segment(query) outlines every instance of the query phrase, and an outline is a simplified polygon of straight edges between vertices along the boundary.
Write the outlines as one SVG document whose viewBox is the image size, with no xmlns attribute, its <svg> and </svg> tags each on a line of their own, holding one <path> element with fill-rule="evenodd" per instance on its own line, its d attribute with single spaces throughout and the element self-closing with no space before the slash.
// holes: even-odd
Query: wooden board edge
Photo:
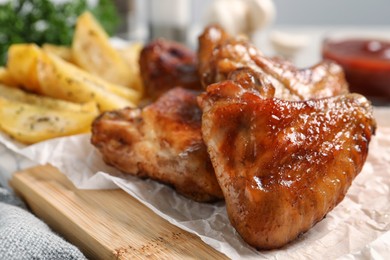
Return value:
<svg viewBox="0 0 390 260">
<path fill-rule="evenodd" d="M 113 248 L 109 248 L 104 244 L 93 238 L 93 235 L 73 221 L 65 214 L 61 213 L 56 206 L 45 197 L 45 189 L 49 189 L 49 194 L 57 189 L 70 194 L 64 194 L 65 197 L 71 196 L 74 191 L 76 196 L 79 193 L 83 194 L 84 191 L 77 190 L 67 178 L 55 168 L 46 164 L 45 166 L 37 166 L 21 171 L 15 173 L 10 181 L 10 186 L 14 188 L 15 192 L 24 199 L 34 214 L 43 220 L 56 232 L 60 234 L 66 239 L 80 248 L 80 249 L 88 258 L 95 259 L 134 259 L 137 254 L 137 248 L 133 248 L 129 246 Z M 156 258 L 159 254 L 159 259 L 163 258 L 172 259 L 199 259 L 192 255 L 197 255 L 202 259 L 227 259 L 227 257 L 202 241 L 198 236 L 187 232 L 163 220 L 176 231 L 170 234 L 179 234 L 179 237 L 171 236 L 178 241 L 167 241 L 172 239 L 165 237 L 163 241 L 149 241 L 146 245 L 151 245 L 154 249 L 150 252 L 158 254 L 154 256 L 146 251 L 143 254 L 139 254 L 140 259 L 147 258 Z M 153 214 L 153 217 L 161 218 L 144 205 L 136 201 L 149 212 L 146 214 Z M 51 180 L 46 177 L 39 178 L 40 174 L 51 174 Z M 117 191 L 130 196 L 122 190 Z M 174 248 L 174 243 L 177 243 L 177 248 Z M 56 187 L 59 183 L 62 187 Z M 36 188 L 31 188 L 32 185 Z"/>
</svg>

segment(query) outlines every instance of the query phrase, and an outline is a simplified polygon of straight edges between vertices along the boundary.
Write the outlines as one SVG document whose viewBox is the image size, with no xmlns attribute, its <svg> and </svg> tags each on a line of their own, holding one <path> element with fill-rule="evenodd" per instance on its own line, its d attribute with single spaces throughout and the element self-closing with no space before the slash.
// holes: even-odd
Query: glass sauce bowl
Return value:
<svg viewBox="0 0 390 260">
<path fill-rule="evenodd" d="M 347 81 L 351 92 L 356 92 L 365 95 L 376 104 L 390 104 L 390 40 L 367 38 L 330 38 L 324 40 L 322 48 L 322 58 L 336 62 L 343 67 Z"/>
</svg>

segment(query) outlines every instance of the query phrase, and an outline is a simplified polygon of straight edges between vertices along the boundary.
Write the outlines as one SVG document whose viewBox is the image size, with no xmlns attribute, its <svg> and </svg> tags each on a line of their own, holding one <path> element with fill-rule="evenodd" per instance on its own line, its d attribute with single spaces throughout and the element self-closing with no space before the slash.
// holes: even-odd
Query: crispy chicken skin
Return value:
<svg viewBox="0 0 390 260">
<path fill-rule="evenodd" d="M 370 103 L 361 95 L 351 94 L 309 101 L 288 101 L 275 98 L 263 98 L 255 88 L 241 87 L 238 83 L 229 80 L 210 85 L 205 93 L 199 97 L 199 103 L 203 111 L 202 124 L 203 138 L 207 146 L 216 175 L 223 192 L 230 221 L 238 232 L 247 243 L 258 249 L 272 249 L 282 247 L 310 228 L 321 219 L 343 199 L 352 181 L 361 170 L 366 158 L 371 137 L 375 130 L 375 122 L 372 116 Z"/>
<path fill-rule="evenodd" d="M 324 61 L 310 68 L 304 69 L 297 69 L 291 62 L 277 58 L 266 57 L 244 37 L 230 37 L 219 26 L 208 26 L 199 38 L 198 61 L 199 59 L 199 73 L 203 86 L 206 87 L 210 84 L 222 81 L 228 78 L 229 74 L 237 69 L 248 68 L 256 72 L 267 75 L 268 79 L 275 88 L 275 97 L 290 100 L 303 100 L 317 98 L 328 97 L 348 93 L 348 86 L 342 68 L 338 65 L 328 61 Z"/>
<path fill-rule="evenodd" d="M 165 92 L 175 87 L 181 87 L 189 89 L 200 90 L 201 86 L 200 80 L 197 71 L 197 58 L 195 52 L 180 44 L 179 43 L 162 39 L 158 39 L 149 43 L 142 49 L 139 60 L 141 76 L 145 87 L 146 96 L 153 100 L 154 100 L 160 96 Z"/>
<path fill-rule="evenodd" d="M 197 92 L 175 87 L 162 96 L 154 103 L 142 109 L 133 109 L 127 108 L 120 110 L 104 113 L 93 122 L 91 142 L 101 153 L 105 162 L 128 174 L 146 178 L 150 178 L 173 186 L 178 192 L 191 199 L 202 202 L 219 200 L 223 198 L 222 193 L 217 181 L 204 143 L 201 136 L 201 112 L 196 101 Z"/>
<path fill-rule="evenodd" d="M 217 82 L 218 80 L 211 69 L 210 61 L 215 62 L 214 55 L 214 50 L 221 45 L 230 38 L 231 38 L 221 27 L 217 26 L 208 26 L 204 31 L 199 37 L 198 42 L 199 45 L 197 54 L 198 58 L 198 72 L 205 88 L 208 84 Z"/>
<path fill-rule="evenodd" d="M 367 156 L 369 143 L 376 127 L 372 114 L 371 104 L 361 95 L 348 93 L 348 87 L 341 68 L 334 63 L 323 62 L 308 69 L 298 69 L 289 62 L 265 56 L 244 38 L 232 38 L 217 26 L 209 26 L 199 38 L 198 56 L 177 43 L 161 40 L 154 41 L 146 46 L 141 53 L 140 66 L 147 95 L 155 102 L 143 108 L 128 108 L 104 113 L 93 122 L 91 142 L 101 153 L 105 162 L 128 174 L 144 178 L 150 178 L 172 186 L 181 194 L 196 201 L 207 202 L 225 199 L 227 211 L 231 224 L 248 244 L 258 249 L 272 249 L 282 247 L 323 219 L 329 211 L 342 201 L 354 178 L 360 173 Z M 188 89 L 198 89 L 204 86 L 203 93 Z"/>
</svg>

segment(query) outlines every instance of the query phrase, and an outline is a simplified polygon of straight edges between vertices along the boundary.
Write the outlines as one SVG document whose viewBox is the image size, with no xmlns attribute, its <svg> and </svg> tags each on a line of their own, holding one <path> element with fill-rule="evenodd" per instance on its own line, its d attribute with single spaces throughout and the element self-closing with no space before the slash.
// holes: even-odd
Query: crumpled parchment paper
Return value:
<svg viewBox="0 0 390 260">
<path fill-rule="evenodd" d="M 104 163 L 99 153 L 90 143 L 90 135 L 87 134 L 55 139 L 28 146 L 20 145 L 3 134 L 0 135 L 0 141 L 9 149 L 30 159 L 39 164 L 50 164 L 55 166 L 71 180 L 80 189 L 95 189 L 120 188 L 139 200 L 160 216 L 183 229 L 199 236 L 204 242 L 233 259 L 301 259 L 305 258 L 318 259 L 383 259 L 390 256 L 390 119 L 390 109 L 378 109 L 374 111 L 378 122 L 378 129 L 370 144 L 369 155 L 361 173 L 357 176 L 343 201 L 320 222 L 296 240 L 281 249 L 269 251 L 258 251 L 248 245 L 243 241 L 230 224 L 223 202 L 212 204 L 198 203 L 187 199 L 179 195 L 169 187 L 151 180 L 143 180 L 130 176 L 126 176 Z"/>
</svg>

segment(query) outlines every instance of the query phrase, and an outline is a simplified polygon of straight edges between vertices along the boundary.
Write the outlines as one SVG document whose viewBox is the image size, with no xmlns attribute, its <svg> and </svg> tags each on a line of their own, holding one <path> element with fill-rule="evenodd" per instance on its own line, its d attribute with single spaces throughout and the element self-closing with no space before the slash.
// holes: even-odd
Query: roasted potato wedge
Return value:
<svg viewBox="0 0 390 260">
<path fill-rule="evenodd" d="M 139 70 L 138 59 L 143 44 L 132 44 L 121 49 L 114 48 L 105 31 L 90 13 L 86 12 L 78 18 L 77 25 L 71 47 L 45 44 L 41 48 L 34 44 L 13 44 L 8 50 L 7 67 L 0 67 L 0 129 L 22 143 L 30 144 L 60 136 L 65 136 L 89 131 L 92 122 L 100 112 L 128 107 L 135 107 L 142 97 L 143 88 Z"/>
<path fill-rule="evenodd" d="M 127 46 L 122 48 L 118 48 L 117 50 L 119 54 L 125 61 L 128 66 L 128 73 L 131 77 L 130 87 L 138 91 L 142 94 L 143 94 L 144 90 L 142 79 L 140 74 L 139 61 L 140 53 L 143 47 L 143 44 L 139 43 L 132 43 Z"/>
<path fill-rule="evenodd" d="M 0 84 L 4 84 L 4 85 L 16 87 L 18 84 L 18 82 L 13 78 L 8 69 L 4 67 L 0 67 Z"/>
<path fill-rule="evenodd" d="M 129 87 L 137 91 L 141 94 L 143 93 L 143 87 L 139 69 L 139 65 L 138 61 L 143 45 L 144 44 L 136 42 L 123 47 L 123 46 L 115 48 L 115 50 L 120 56 L 124 60 L 128 67 L 128 72 L 130 76 L 130 82 Z M 71 63 L 79 67 L 73 60 L 72 50 L 70 47 L 51 44 L 43 44 L 42 47 L 43 50 L 49 53 L 51 53 L 61 58 L 66 61 Z M 1 70 L 0 72 L 0 81 L 1 79 Z"/>
<path fill-rule="evenodd" d="M 40 84 L 38 78 L 38 67 L 41 62 L 42 58 L 41 51 L 36 45 L 32 44 L 15 44 L 10 46 L 8 50 L 7 69 L 11 76 L 20 85 L 33 92 L 40 93 Z"/>
<path fill-rule="evenodd" d="M 79 111 L 75 111 L 60 109 L 53 109 L 52 107 L 48 107 L 35 104 L 30 104 L 14 100 L 10 100 L 0 96 L 0 128 L 6 133 L 16 140 L 26 144 L 30 144 L 57 137 L 72 135 L 90 131 L 91 124 L 97 115 L 97 113 L 86 112 L 80 107 Z"/>
<path fill-rule="evenodd" d="M 86 12 L 79 16 L 76 25 L 74 36 L 72 43 L 72 56 L 76 64 L 83 69 L 110 82 L 124 86 L 131 87 L 132 79 L 132 74 L 128 72 L 131 70 L 124 60 L 113 47 L 109 41 L 109 37 L 105 31 L 89 12 Z"/>
<path fill-rule="evenodd" d="M 2 85 L 0 83 L 0 96 L 8 100 L 13 101 L 39 106 L 49 109 L 57 110 L 61 110 L 74 112 L 89 113 L 96 115 L 98 115 L 99 111 L 97 105 L 95 101 L 91 101 L 83 104 L 80 104 L 52 98 L 29 93 L 19 89 Z"/>
<path fill-rule="evenodd" d="M 42 49 L 48 53 L 54 54 L 55 55 L 70 63 L 74 63 L 73 61 L 71 48 L 67 47 L 68 46 L 63 46 L 51 44 L 43 44 L 42 47 Z"/>
<path fill-rule="evenodd" d="M 23 88 L 35 93 L 51 97 L 79 103 L 83 103 L 91 101 L 95 101 L 98 105 L 101 111 L 112 110 L 129 106 L 134 107 L 140 98 L 140 94 L 136 91 L 123 86 L 113 84 L 84 71 L 54 55 L 46 52 L 34 44 L 15 44 L 10 47 L 8 53 L 8 60 L 7 67 L 14 78 L 19 81 Z"/>
</svg>

